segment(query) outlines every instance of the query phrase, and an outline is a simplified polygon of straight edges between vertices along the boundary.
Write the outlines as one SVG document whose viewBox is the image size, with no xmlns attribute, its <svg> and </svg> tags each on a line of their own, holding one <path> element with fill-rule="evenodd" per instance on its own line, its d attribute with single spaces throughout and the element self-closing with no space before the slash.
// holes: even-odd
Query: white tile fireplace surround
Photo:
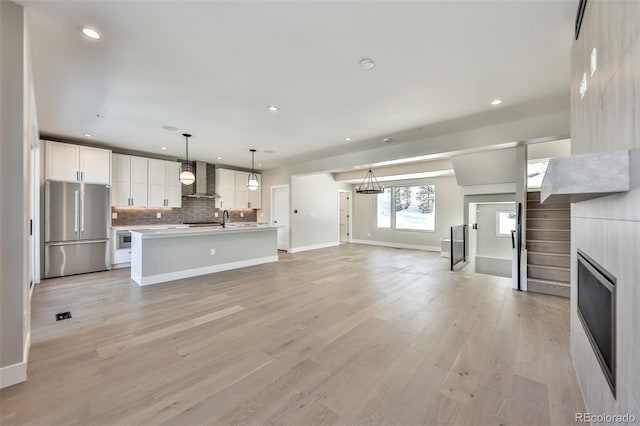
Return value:
<svg viewBox="0 0 640 426">
<path fill-rule="evenodd" d="M 571 74 L 571 115 L 572 155 L 607 153 L 630 149 L 631 191 L 572 204 L 571 287 L 571 352 L 588 413 L 602 415 L 633 415 L 640 423 L 640 84 L 640 0 L 613 1 L 587 1 L 581 32 L 572 49 Z M 576 253 L 580 249 L 616 277 L 616 396 L 614 397 L 577 313 L 577 266 Z M 586 90 L 581 97 L 580 88 L 584 79 Z"/>
</svg>

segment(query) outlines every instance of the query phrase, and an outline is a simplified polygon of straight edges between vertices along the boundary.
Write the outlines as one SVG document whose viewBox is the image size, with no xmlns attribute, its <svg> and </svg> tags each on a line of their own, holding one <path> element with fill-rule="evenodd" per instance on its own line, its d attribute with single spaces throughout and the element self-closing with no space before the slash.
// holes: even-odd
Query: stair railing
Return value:
<svg viewBox="0 0 640 426">
<path fill-rule="evenodd" d="M 450 229 L 450 237 L 451 271 L 453 271 L 455 265 L 461 262 L 466 262 L 466 235 L 467 225 L 463 224 L 463 225 L 452 226 Z"/>
</svg>

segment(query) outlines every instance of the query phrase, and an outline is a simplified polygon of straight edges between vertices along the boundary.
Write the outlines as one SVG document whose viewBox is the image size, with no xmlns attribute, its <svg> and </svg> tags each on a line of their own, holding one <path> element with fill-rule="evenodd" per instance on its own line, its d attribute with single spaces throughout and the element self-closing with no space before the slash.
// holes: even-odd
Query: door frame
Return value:
<svg viewBox="0 0 640 426">
<path fill-rule="evenodd" d="M 353 239 L 353 191 L 351 190 L 338 189 L 338 194 L 337 192 L 338 200 L 337 211 L 338 225 L 337 230 L 338 238 L 338 242 L 341 243 L 340 226 L 340 197 L 341 193 L 346 193 L 347 195 L 347 243 L 352 243 Z"/>
<path fill-rule="evenodd" d="M 289 197 L 289 204 L 288 208 L 289 212 L 288 239 L 286 252 L 290 252 L 291 248 L 291 222 L 292 217 L 291 212 L 291 201 L 290 184 L 282 184 L 280 185 L 270 185 L 270 193 L 269 220 L 270 226 L 274 226 L 274 194 L 275 190 L 280 189 L 287 189 Z"/>
</svg>

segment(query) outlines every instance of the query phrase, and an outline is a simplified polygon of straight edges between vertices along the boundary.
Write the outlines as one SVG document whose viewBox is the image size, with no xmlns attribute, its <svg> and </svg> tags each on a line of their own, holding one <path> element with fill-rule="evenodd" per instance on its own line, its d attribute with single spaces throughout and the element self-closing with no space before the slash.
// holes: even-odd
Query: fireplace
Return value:
<svg viewBox="0 0 640 426">
<path fill-rule="evenodd" d="M 593 349 L 615 399 L 616 392 L 616 278 L 580 250 L 577 250 L 577 302 L 578 314 Z"/>
</svg>

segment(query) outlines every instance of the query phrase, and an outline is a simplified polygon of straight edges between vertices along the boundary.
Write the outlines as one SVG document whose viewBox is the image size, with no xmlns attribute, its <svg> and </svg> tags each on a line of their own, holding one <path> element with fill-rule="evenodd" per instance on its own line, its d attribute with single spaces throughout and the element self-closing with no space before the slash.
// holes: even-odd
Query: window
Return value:
<svg viewBox="0 0 640 426">
<path fill-rule="evenodd" d="M 418 186 L 395 186 L 390 188 L 386 188 L 384 193 L 377 195 L 377 228 L 412 230 L 435 231 L 435 185 L 420 185 Z"/>
<path fill-rule="evenodd" d="M 540 188 L 548 165 L 548 160 L 533 160 L 528 162 L 527 169 L 527 188 Z"/>
<path fill-rule="evenodd" d="M 511 211 L 497 211 L 496 214 L 496 236 L 504 236 L 511 237 L 511 231 L 516 229 L 516 217 L 515 212 Z"/>
</svg>

